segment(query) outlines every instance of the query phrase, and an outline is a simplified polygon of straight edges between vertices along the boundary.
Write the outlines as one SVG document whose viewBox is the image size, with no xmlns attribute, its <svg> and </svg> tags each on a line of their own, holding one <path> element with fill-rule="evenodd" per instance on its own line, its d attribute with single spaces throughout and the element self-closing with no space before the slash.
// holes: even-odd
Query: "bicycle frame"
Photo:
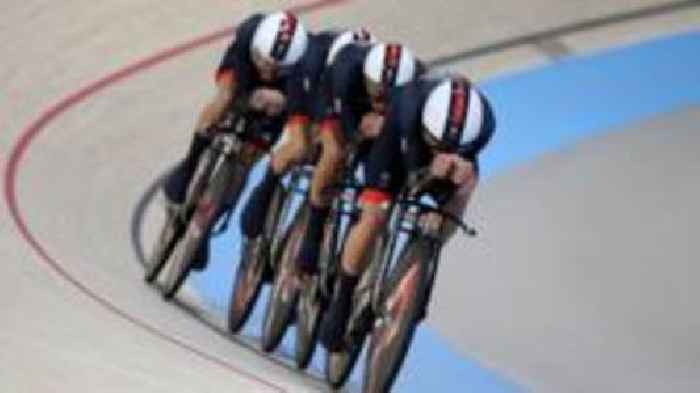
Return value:
<svg viewBox="0 0 700 393">
<path fill-rule="evenodd" d="M 331 284 L 331 278 L 335 276 L 340 265 L 340 261 L 343 251 L 346 238 L 352 225 L 359 216 L 359 193 L 362 188 L 359 173 L 359 168 L 353 155 L 348 160 L 349 164 L 346 168 L 343 178 L 343 182 L 337 186 L 339 193 L 333 200 L 331 207 L 331 214 L 328 219 L 330 222 L 330 231 L 323 236 L 331 236 L 331 244 L 332 249 L 327 252 L 324 259 L 320 261 L 322 290 L 325 296 L 330 297 L 332 293 L 332 284 L 329 288 L 326 284 Z"/>
<path fill-rule="evenodd" d="M 391 272 L 399 268 L 398 264 L 404 262 L 399 260 L 405 248 L 412 243 L 419 239 L 426 240 L 431 250 L 432 256 L 423 262 L 428 264 L 429 279 L 426 290 L 430 293 L 436 276 L 440 254 L 444 243 L 444 234 L 447 222 L 452 222 L 462 229 L 468 236 L 476 236 L 476 231 L 462 222 L 460 218 L 440 209 L 432 198 L 427 197 L 425 193 L 418 193 L 406 189 L 392 207 L 389 223 L 384 234 L 388 239 L 380 259 L 374 268 L 382 271 L 376 278 L 372 298 L 373 309 L 375 314 L 380 312 L 380 303 L 383 297 L 384 285 Z M 438 213 L 443 219 L 438 233 L 427 233 L 420 224 L 420 217 L 428 213 Z"/>
<path fill-rule="evenodd" d="M 249 170 L 273 144 L 273 136 L 267 132 L 257 136 L 251 129 L 255 126 L 255 121 L 251 119 L 249 115 L 241 114 L 240 109 L 232 107 L 217 124 L 214 129 L 214 138 L 206 154 L 214 156 L 213 162 L 208 162 L 203 172 L 210 175 L 205 181 L 209 183 L 212 175 L 218 172 L 219 168 L 224 164 L 237 166 L 232 172 L 236 174 L 227 190 L 225 199 L 227 203 L 222 206 L 220 212 L 229 212 L 219 228 L 215 229 L 212 233 L 217 234 L 223 233 L 228 227 L 228 223 L 241 192 L 245 184 Z M 191 184 L 187 201 L 194 201 L 202 195 L 190 195 L 193 187 Z"/>
<path fill-rule="evenodd" d="M 281 252 L 280 247 L 297 216 L 306 201 L 313 171 L 313 165 L 306 164 L 293 168 L 286 177 L 288 181 L 282 181 L 279 186 L 285 188 L 286 194 L 274 226 L 275 233 L 270 240 L 270 245 L 271 255 L 276 255 Z M 279 258 L 274 257 L 271 261 L 276 264 Z M 276 268 L 276 266 L 271 267 Z"/>
</svg>

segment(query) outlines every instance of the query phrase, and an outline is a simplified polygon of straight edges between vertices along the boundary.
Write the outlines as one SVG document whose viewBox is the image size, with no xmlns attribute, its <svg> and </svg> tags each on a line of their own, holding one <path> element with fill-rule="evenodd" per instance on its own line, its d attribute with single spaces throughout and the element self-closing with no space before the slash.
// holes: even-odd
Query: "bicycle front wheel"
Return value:
<svg viewBox="0 0 700 393">
<path fill-rule="evenodd" d="M 183 233 L 182 224 L 177 217 L 175 213 L 168 212 L 153 252 L 148 260 L 144 276 L 144 280 L 148 283 L 153 283 L 162 270 L 173 251 L 177 242 L 181 237 Z"/>
<path fill-rule="evenodd" d="M 326 381 L 335 389 L 340 389 L 348 380 L 356 364 L 365 342 L 365 334 L 357 337 L 343 350 L 335 352 L 328 352 L 326 360 Z"/>
<path fill-rule="evenodd" d="M 237 171 L 236 163 L 228 160 L 221 163 L 214 171 L 201 196 L 197 201 L 193 213 L 181 242 L 176 245 L 171 260 L 172 265 L 168 271 L 162 296 L 167 300 L 172 299 L 184 282 L 192 269 L 193 261 L 201 247 L 207 247 L 209 233 L 215 221 L 221 212 L 224 199 L 230 190 L 231 180 L 241 180 L 233 178 Z"/>
<path fill-rule="evenodd" d="M 263 275 L 266 265 L 266 261 L 262 254 L 263 243 L 262 239 L 257 239 L 247 243 L 247 250 L 243 253 L 243 257 L 239 264 L 234 280 L 229 309 L 228 319 L 230 332 L 237 333 L 241 330 L 249 318 L 259 296 L 263 281 Z"/>
<path fill-rule="evenodd" d="M 405 248 L 394 275 L 389 280 L 381 302 L 379 320 L 372 331 L 363 382 L 363 393 L 382 393 L 389 392 L 405 359 L 416 329 L 418 321 L 418 314 L 425 300 L 428 259 L 432 257 L 430 245 L 426 242 L 420 241 L 415 241 Z"/>
<path fill-rule="evenodd" d="M 297 269 L 296 262 L 299 255 L 308 220 L 308 208 L 300 212 L 283 242 L 281 256 L 275 274 L 273 285 L 264 320 L 262 340 L 263 351 L 270 352 L 276 349 L 283 337 L 293 317 L 299 292 L 297 280 Z"/>
</svg>

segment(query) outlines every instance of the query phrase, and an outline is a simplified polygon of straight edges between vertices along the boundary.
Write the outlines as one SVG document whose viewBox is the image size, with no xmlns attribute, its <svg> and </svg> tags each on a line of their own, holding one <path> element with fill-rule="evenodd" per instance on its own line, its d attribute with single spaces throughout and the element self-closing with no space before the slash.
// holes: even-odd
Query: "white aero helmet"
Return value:
<svg viewBox="0 0 700 393">
<path fill-rule="evenodd" d="M 294 14 L 287 12 L 277 12 L 265 16 L 256 29 L 251 44 L 251 51 L 256 51 L 261 55 L 277 62 L 279 65 L 284 67 L 294 65 L 302 57 L 306 50 L 308 43 L 308 37 L 306 29 Z"/>
<path fill-rule="evenodd" d="M 364 28 L 357 28 L 359 29 L 345 31 L 336 37 L 332 43 L 327 56 L 326 63 L 328 65 L 332 64 L 340 50 L 350 43 L 354 42 L 372 44 L 376 42 L 376 38 L 367 30 Z"/>
<path fill-rule="evenodd" d="M 429 145 L 450 150 L 457 150 L 470 154 L 476 154 L 481 148 L 483 143 L 481 133 L 485 113 L 484 104 L 479 93 L 468 80 L 458 77 L 451 77 L 440 82 L 430 92 L 423 107 L 422 118 L 422 124 L 424 128 L 424 137 Z"/>
<path fill-rule="evenodd" d="M 404 46 L 394 43 L 380 43 L 374 45 L 369 52 L 364 62 L 363 70 L 370 96 L 385 92 L 386 89 L 397 86 L 401 86 L 413 80 L 415 76 L 417 68 L 417 62 L 412 52 Z M 382 89 L 377 92 L 376 89 Z"/>
</svg>

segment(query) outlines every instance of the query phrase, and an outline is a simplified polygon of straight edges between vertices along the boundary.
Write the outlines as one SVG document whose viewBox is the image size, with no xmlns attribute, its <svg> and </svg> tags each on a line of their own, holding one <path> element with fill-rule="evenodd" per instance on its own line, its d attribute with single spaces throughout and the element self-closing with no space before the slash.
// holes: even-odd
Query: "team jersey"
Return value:
<svg viewBox="0 0 700 393">
<path fill-rule="evenodd" d="M 326 31 L 322 32 L 309 34 L 309 41 L 307 51 L 299 62 L 294 68 L 290 76 L 286 87 L 288 100 L 288 110 L 290 115 L 300 115 L 310 118 L 314 118 L 319 111 L 320 103 L 319 87 L 323 74 L 326 69 L 326 61 L 330 49 L 334 41 L 340 33 L 333 31 Z"/>
<path fill-rule="evenodd" d="M 409 173 L 430 165 L 434 154 L 423 138 L 422 114 L 425 103 L 431 91 L 440 84 L 441 80 L 419 79 L 407 85 L 394 89 L 382 132 L 373 145 L 366 168 L 366 183 L 368 188 L 380 190 L 389 194 L 396 194 L 404 184 Z M 478 166 L 477 154 L 488 143 L 495 129 L 495 123 L 490 105 L 485 97 L 481 96 L 484 109 L 481 127 L 473 148 L 457 151 L 461 156 Z M 436 182 L 435 193 L 443 196 L 438 199 L 447 199 L 453 188 L 446 182 Z"/>
<path fill-rule="evenodd" d="M 354 139 L 359 122 L 363 114 L 371 111 L 371 102 L 364 86 L 363 66 L 365 58 L 371 49 L 370 45 L 359 43 L 350 43 L 339 51 L 333 63 L 329 65 L 323 76 L 319 90 L 321 97 L 322 103 L 316 116 L 316 120 L 335 119 L 340 120 L 340 125 L 347 140 Z"/>
</svg>

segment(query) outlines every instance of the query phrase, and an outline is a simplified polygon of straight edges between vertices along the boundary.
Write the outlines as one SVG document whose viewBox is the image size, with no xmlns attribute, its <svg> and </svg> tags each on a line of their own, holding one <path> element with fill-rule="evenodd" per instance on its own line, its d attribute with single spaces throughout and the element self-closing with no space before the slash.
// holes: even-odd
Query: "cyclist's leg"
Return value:
<svg viewBox="0 0 700 393">
<path fill-rule="evenodd" d="M 366 179 L 367 187 L 360 196 L 362 211 L 360 218 L 351 228 L 344 246 L 341 261 L 341 267 L 329 308 L 324 318 L 321 331 L 321 341 L 330 350 L 336 350 L 341 344 L 351 310 L 353 293 L 361 275 L 364 271 L 368 263 L 368 251 L 372 249 L 374 242 L 386 223 L 392 198 L 399 190 L 405 177 L 397 155 L 397 147 L 390 135 L 385 135 L 376 142 L 372 147 L 366 167 Z"/>
<path fill-rule="evenodd" d="M 352 297 L 360 277 L 368 262 L 368 251 L 372 249 L 372 244 L 385 225 L 388 215 L 387 207 L 377 204 L 364 204 L 361 216 L 357 223 L 351 228 L 343 250 L 342 262 L 328 311 L 322 324 L 321 339 L 325 346 L 330 350 L 336 350 L 341 343 L 352 307 Z M 363 200 L 367 194 L 363 192 Z"/>
<path fill-rule="evenodd" d="M 164 186 L 164 193 L 169 202 L 175 204 L 180 204 L 184 202 L 186 195 L 188 186 L 196 170 L 200 157 L 209 146 L 212 139 L 211 135 L 205 132 L 195 132 L 191 141 L 186 157 L 176 165 L 165 181 Z"/>
<path fill-rule="evenodd" d="M 254 188 L 248 201 L 242 212 L 241 219 L 241 228 L 244 235 L 249 238 L 255 238 L 261 233 L 264 221 L 259 217 L 263 217 L 271 201 L 277 182 L 292 166 L 302 162 L 307 153 L 309 143 L 306 129 L 307 123 L 300 119 L 291 117 L 285 126 L 281 137 L 270 154 L 270 158 L 267 164 L 262 178 Z"/>
<path fill-rule="evenodd" d="M 328 195 L 327 190 L 333 183 L 337 182 L 345 161 L 345 139 L 338 127 L 322 127 L 319 137 L 321 145 L 321 156 L 314 170 L 309 197 L 310 211 L 309 223 L 305 234 L 299 261 L 299 266 L 302 271 L 313 274 L 317 269 L 317 265 L 323 233 L 324 223 L 328 215 L 331 198 Z"/>
<path fill-rule="evenodd" d="M 285 128 L 283 136 L 273 149 L 271 156 L 271 168 L 275 174 L 281 175 L 285 173 L 294 166 L 300 164 L 306 158 L 310 148 L 310 139 L 308 127 L 308 122 L 304 117 L 291 117 Z"/>
</svg>

